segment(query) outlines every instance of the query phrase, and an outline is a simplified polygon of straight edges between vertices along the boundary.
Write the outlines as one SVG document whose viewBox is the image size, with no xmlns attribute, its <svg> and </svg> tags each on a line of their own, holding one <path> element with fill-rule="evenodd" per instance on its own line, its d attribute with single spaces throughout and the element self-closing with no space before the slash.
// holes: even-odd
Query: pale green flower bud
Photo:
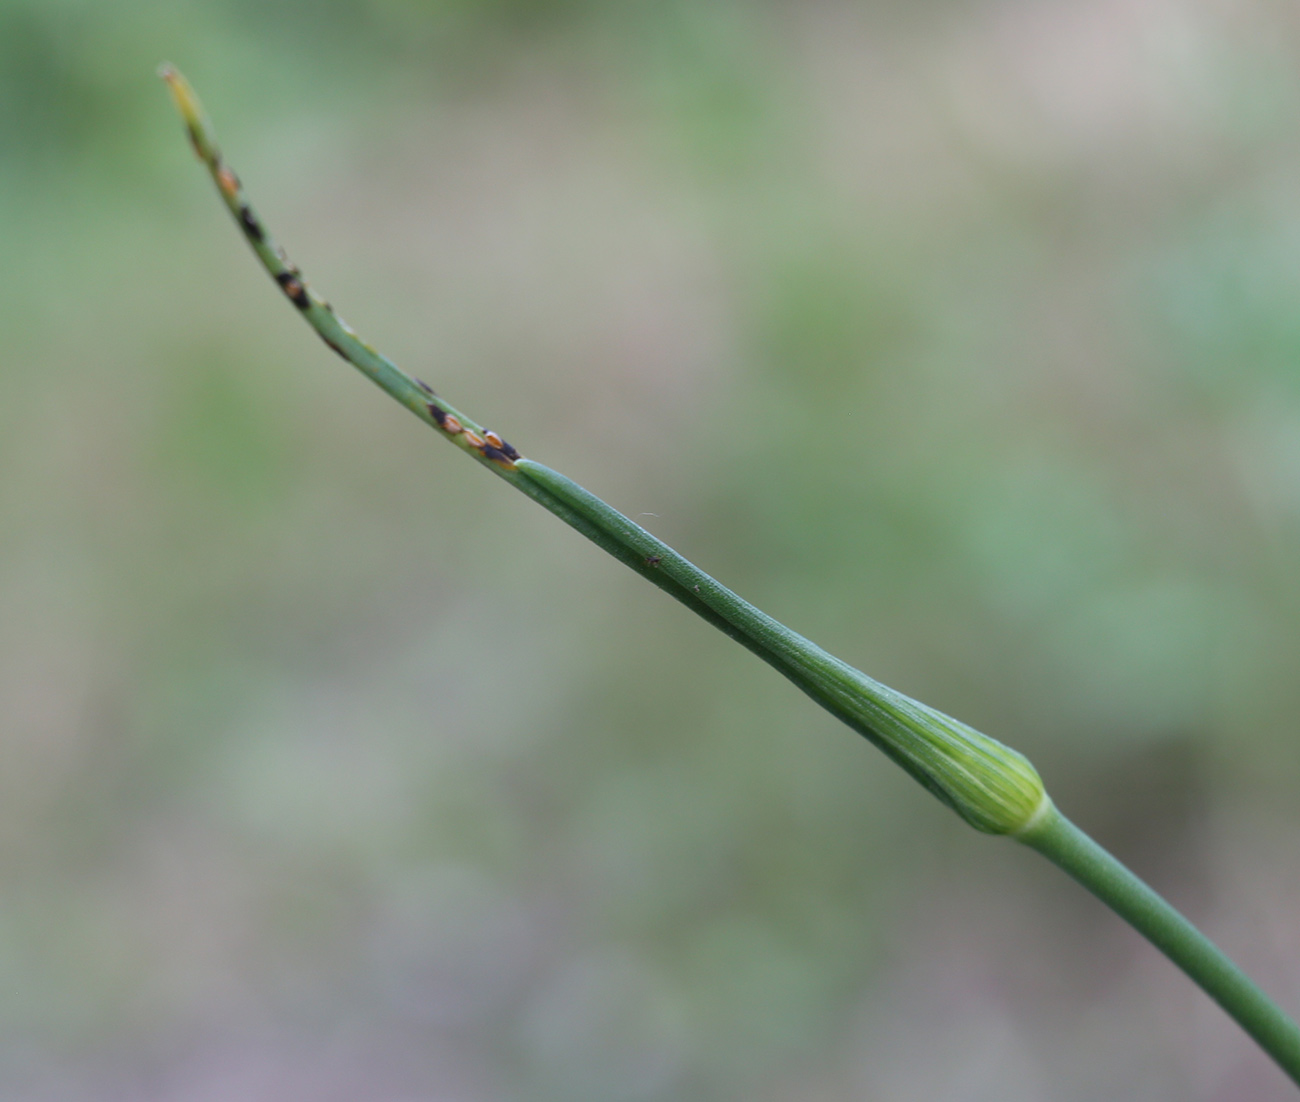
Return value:
<svg viewBox="0 0 1300 1102">
<path fill-rule="evenodd" d="M 839 670 L 819 687 L 832 690 L 833 709 L 975 828 L 992 834 L 1018 834 L 1033 826 L 1053 807 L 1037 771 L 1023 755 L 962 722 L 891 689 L 838 661 Z"/>
</svg>

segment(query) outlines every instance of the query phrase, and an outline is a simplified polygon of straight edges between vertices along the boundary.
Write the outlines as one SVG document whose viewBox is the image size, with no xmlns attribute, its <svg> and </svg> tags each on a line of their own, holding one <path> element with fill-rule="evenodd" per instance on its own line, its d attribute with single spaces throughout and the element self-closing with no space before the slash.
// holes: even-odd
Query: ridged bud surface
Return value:
<svg viewBox="0 0 1300 1102">
<path fill-rule="evenodd" d="M 849 698 L 839 697 L 840 710 L 861 732 L 976 829 L 992 834 L 1014 834 L 1028 827 L 1051 805 L 1035 767 L 1020 753 L 960 721 L 893 690 L 845 666 L 850 676 L 844 679 Z"/>
</svg>

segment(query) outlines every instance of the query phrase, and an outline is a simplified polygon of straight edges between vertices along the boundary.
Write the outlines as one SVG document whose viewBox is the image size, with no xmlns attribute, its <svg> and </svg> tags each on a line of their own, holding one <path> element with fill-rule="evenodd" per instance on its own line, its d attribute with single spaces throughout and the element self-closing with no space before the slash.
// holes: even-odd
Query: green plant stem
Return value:
<svg viewBox="0 0 1300 1102">
<path fill-rule="evenodd" d="M 1172 907 L 1058 812 L 1045 792 L 1038 774 L 1024 756 L 953 718 L 871 679 L 743 600 L 663 542 L 575 482 L 533 460 L 455 408 L 363 341 L 308 284 L 255 214 L 236 175 L 224 161 L 194 91 L 173 68 L 161 69 L 185 122 L 192 145 L 213 176 L 222 197 L 256 255 L 293 304 L 330 347 L 441 435 L 620 561 L 770 664 L 818 703 L 876 745 L 931 792 L 980 831 L 1010 835 L 1044 854 L 1139 930 L 1204 989 L 1300 1084 L 1300 1030 L 1231 961 Z"/>
<path fill-rule="evenodd" d="M 1005 834 L 1022 827 L 1046 799 L 1039 777 L 1024 756 L 953 718 L 880 684 L 753 607 L 644 529 L 571 480 L 523 456 L 514 447 L 461 412 L 367 344 L 308 283 L 262 223 L 234 171 L 224 160 L 209 123 L 192 89 L 174 69 L 165 65 L 161 71 L 185 120 L 191 144 L 211 174 L 226 205 L 259 260 L 289 300 L 329 346 L 446 439 L 579 531 L 593 542 L 771 664 L 831 712 L 860 732 L 979 830 Z"/>
<path fill-rule="evenodd" d="M 1047 857 L 1146 937 L 1220 1005 L 1265 1050 L 1296 1083 L 1300 1085 L 1300 1029 L 1223 952 L 1162 897 L 1056 809 L 1016 836 L 1020 841 Z"/>
</svg>

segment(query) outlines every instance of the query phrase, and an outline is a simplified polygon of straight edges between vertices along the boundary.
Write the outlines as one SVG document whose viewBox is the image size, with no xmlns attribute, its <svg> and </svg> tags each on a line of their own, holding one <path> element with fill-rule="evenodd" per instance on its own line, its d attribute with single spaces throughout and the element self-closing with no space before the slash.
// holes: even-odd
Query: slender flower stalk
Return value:
<svg viewBox="0 0 1300 1102">
<path fill-rule="evenodd" d="M 1023 755 L 955 719 L 871 679 L 743 600 L 640 526 L 568 478 L 528 458 L 498 434 L 469 418 L 363 341 L 310 286 L 267 231 L 216 144 L 211 127 L 191 87 L 171 65 L 160 69 L 184 121 L 194 150 L 213 176 L 219 193 L 260 261 L 288 298 L 329 347 L 456 446 L 779 671 L 823 707 L 859 732 L 977 830 L 1010 836 L 1040 851 L 1139 930 L 1221 1005 L 1300 1086 L 1300 1028 L 1177 911 L 1057 811 L 1035 769 Z"/>
</svg>

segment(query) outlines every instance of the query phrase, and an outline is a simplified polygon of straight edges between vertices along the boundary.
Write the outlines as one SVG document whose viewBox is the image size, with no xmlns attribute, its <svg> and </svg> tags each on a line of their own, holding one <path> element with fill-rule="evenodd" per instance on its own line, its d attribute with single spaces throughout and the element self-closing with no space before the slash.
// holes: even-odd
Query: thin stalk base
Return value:
<svg viewBox="0 0 1300 1102">
<path fill-rule="evenodd" d="M 1294 1082 L 1300 1085 L 1300 1028 L 1212 942 L 1156 892 L 1055 808 L 1018 836 L 1018 840 L 1043 854 L 1120 915 L 1155 945 L 1223 1008 L 1276 1062 Z"/>
</svg>

